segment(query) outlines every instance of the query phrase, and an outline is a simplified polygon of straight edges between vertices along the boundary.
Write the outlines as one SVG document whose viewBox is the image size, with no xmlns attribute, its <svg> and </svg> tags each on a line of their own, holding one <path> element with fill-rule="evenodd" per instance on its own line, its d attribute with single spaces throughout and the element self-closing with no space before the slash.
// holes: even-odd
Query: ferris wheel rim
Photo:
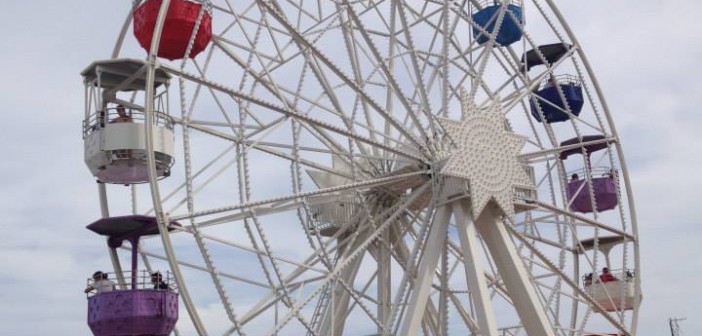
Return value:
<svg viewBox="0 0 702 336">
<path fill-rule="evenodd" d="M 630 185 L 628 179 L 628 173 L 625 169 L 625 165 L 623 163 L 623 158 L 624 158 L 619 141 L 616 142 L 617 154 L 618 158 L 622 164 L 622 168 L 624 176 L 626 180 L 624 184 L 626 185 L 627 190 L 627 194 L 631 198 L 631 194 Z M 609 120 L 609 127 L 613 132 L 615 137 L 618 140 L 618 136 L 616 136 L 616 131 L 613 124 L 609 111 L 606 107 L 604 97 L 600 96 L 599 101 L 603 103 L 605 107 L 605 114 Z M 599 87 L 597 84 L 596 79 L 591 71 L 589 71 L 589 65 L 583 55 L 583 51 L 578 47 L 578 51 L 582 60 L 586 63 L 586 67 L 588 68 L 588 73 L 590 77 L 593 81 L 599 95 Z M 633 206 L 634 203 L 630 199 L 629 203 L 633 227 L 635 231 L 636 229 L 635 218 Z M 152 174 L 150 180 L 150 184 L 153 192 L 154 187 L 158 188 L 156 180 L 151 181 L 155 174 Z M 154 65 L 150 61 L 149 66 L 149 71 L 151 72 L 155 69 Z M 160 196 L 158 196 L 158 200 L 154 197 L 154 206 L 156 206 L 156 202 L 160 202 Z M 148 57 L 148 59 L 156 59 L 152 52 Z M 638 264 L 638 252 L 635 253 L 636 259 L 636 263 Z M 566 26 L 566 21 L 560 20 L 562 25 Z M 158 50 L 158 47 L 154 48 L 152 44 L 151 50 Z M 159 27 L 163 24 L 163 20 L 159 21 Z M 148 112 L 148 101 L 149 99 L 147 94 L 147 110 Z M 574 36 L 571 35 L 570 38 L 574 41 Z M 635 244 L 635 249 L 638 249 L 638 244 Z M 119 43 L 121 46 L 121 41 L 124 37 L 123 35 Z M 162 213 L 162 211 L 158 211 L 155 213 Z M 153 163 L 153 159 L 149 161 Z M 169 1 L 164 1 L 165 4 Z M 158 40 L 155 37 L 154 41 Z M 638 235 L 634 234 L 635 238 Z M 639 279 L 637 276 L 637 282 Z M 153 165 L 151 163 L 152 169 Z M 548 3 L 551 4 L 551 1 Z"/>
</svg>

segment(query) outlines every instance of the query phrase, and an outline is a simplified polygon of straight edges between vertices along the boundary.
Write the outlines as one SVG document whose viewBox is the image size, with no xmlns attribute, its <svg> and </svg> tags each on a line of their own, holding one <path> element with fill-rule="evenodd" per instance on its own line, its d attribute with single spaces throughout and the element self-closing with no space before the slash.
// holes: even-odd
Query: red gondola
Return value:
<svg viewBox="0 0 702 336">
<path fill-rule="evenodd" d="M 171 0 L 164 23 L 157 56 L 171 60 L 184 58 L 190 40 L 196 28 L 198 29 L 189 55 L 192 59 L 206 48 L 212 38 L 212 18 L 206 1 L 184 0 Z M 141 46 L 149 53 L 162 0 L 148 0 L 135 9 L 133 15 L 134 33 Z M 200 15 L 201 19 L 198 27 L 197 23 Z"/>
</svg>

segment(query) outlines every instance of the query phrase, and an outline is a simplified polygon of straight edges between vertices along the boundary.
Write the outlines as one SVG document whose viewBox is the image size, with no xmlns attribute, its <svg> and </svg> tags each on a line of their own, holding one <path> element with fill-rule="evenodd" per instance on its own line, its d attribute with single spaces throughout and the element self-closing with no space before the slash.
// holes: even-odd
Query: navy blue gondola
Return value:
<svg viewBox="0 0 702 336">
<path fill-rule="evenodd" d="M 495 39 L 496 43 L 502 46 L 507 46 L 521 39 L 523 34 L 521 28 L 523 21 L 521 7 L 513 4 L 509 4 L 506 11 L 498 32 Z M 481 31 L 478 27 L 473 27 L 473 35 L 477 40 L 478 43 L 482 45 L 490 40 L 490 35 L 494 32 L 496 24 L 502 5 L 496 4 L 484 8 L 476 12 L 472 16 L 473 22 L 478 26 L 483 28 L 486 32 Z"/>
<path fill-rule="evenodd" d="M 551 86 L 541 89 L 534 94 L 538 97 L 533 98 L 530 103 L 531 107 L 531 115 L 539 122 L 543 122 L 538 108 L 540 106 L 547 123 L 561 122 L 569 120 L 570 116 L 563 111 L 567 110 L 566 105 L 559 95 L 558 90 L 556 86 Z M 559 83 L 558 85 L 561 89 L 563 93 L 568 106 L 570 107 L 570 113 L 576 116 L 580 114 L 584 103 L 582 91 L 582 87 L 575 83 L 567 83 L 563 84 Z"/>
</svg>

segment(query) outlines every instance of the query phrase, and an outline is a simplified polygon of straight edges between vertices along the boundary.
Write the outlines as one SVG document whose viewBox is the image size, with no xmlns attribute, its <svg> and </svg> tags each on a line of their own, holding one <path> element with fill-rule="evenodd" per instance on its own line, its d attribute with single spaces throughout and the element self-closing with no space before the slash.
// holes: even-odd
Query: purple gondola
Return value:
<svg viewBox="0 0 702 336">
<path fill-rule="evenodd" d="M 89 230 L 108 237 L 108 246 L 114 249 L 121 246 L 126 239 L 132 246 L 132 263 L 130 283 L 121 285 L 119 289 L 95 294 L 88 297 L 88 324 L 94 336 L 161 335 L 169 335 L 173 330 L 178 319 L 178 294 L 174 286 L 168 285 L 163 288 L 153 287 L 141 277 L 141 282 L 137 272 L 138 261 L 138 244 L 140 237 L 158 234 L 159 230 L 156 218 L 147 216 L 134 215 L 117 217 L 103 218 L 87 226 Z M 169 225 L 169 230 L 180 224 L 172 221 Z"/>
<path fill-rule="evenodd" d="M 613 169 L 605 169 L 597 172 L 590 167 L 585 167 L 586 175 L 590 175 L 589 184 L 587 179 L 575 178 L 568 182 L 566 189 L 566 194 L 570 203 L 570 209 L 577 212 L 586 213 L 606 211 L 614 208 L 618 205 L 617 184 L 616 186 L 617 172 Z M 611 141 L 606 137 L 602 135 L 592 135 L 566 140 L 559 145 L 565 149 L 561 151 L 559 156 L 561 160 L 565 160 L 570 156 L 576 154 L 583 154 L 587 155 L 589 164 L 591 154 L 600 150 L 606 149 Z M 594 208 L 591 198 L 590 186 L 593 190 L 594 202 Z M 593 176 L 601 172 L 601 176 Z M 578 175 L 574 173 L 574 177 Z"/>
</svg>

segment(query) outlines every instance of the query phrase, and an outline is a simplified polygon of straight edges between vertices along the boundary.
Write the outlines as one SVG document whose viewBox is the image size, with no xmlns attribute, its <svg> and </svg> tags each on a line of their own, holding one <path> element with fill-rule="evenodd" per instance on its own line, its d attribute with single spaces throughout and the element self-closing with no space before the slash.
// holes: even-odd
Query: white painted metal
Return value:
<svg viewBox="0 0 702 336">
<path fill-rule="evenodd" d="M 476 227 L 495 260 L 495 264 L 499 271 L 528 335 L 555 335 L 553 328 L 546 315 L 545 310 L 538 297 L 520 256 L 517 252 L 509 235 L 504 227 L 505 223 L 501 219 L 500 211 L 489 204 L 483 214 L 476 218 Z"/>
<path fill-rule="evenodd" d="M 378 247 L 376 255 L 378 255 L 377 266 L 378 264 L 378 279 L 377 283 L 378 299 L 377 315 L 380 321 L 385 321 L 390 317 L 392 298 L 391 294 L 392 282 L 392 264 L 391 253 L 389 249 L 391 236 L 389 230 L 383 232 L 381 237 L 383 244 Z M 377 333 L 382 334 L 383 330 L 382 325 L 378 326 Z"/>
<path fill-rule="evenodd" d="M 477 233 L 472 218 L 461 201 L 455 201 L 452 205 L 453 213 L 456 218 L 457 229 L 464 258 L 473 261 L 465 264 L 466 282 L 471 291 L 475 306 L 478 323 L 480 327 L 480 334 L 486 336 L 498 336 L 497 325 L 493 309 L 479 252 L 479 243 L 477 239 Z"/>
<path fill-rule="evenodd" d="M 85 139 L 85 161 L 92 174 L 101 181 L 111 183 L 120 183 L 145 182 L 148 178 L 147 169 L 145 165 L 146 160 L 147 144 L 144 136 L 146 124 L 133 123 L 120 123 L 118 124 L 108 124 L 103 128 L 91 132 Z M 174 155 L 174 137 L 172 129 L 157 125 L 154 130 L 154 151 L 159 153 L 157 169 L 157 175 L 162 177 L 170 168 Z"/>
<path fill-rule="evenodd" d="M 108 100 L 133 104 L 144 99 L 148 126 L 154 117 L 154 75 L 167 73 L 178 78 L 179 101 L 167 104 L 180 108 L 171 149 L 176 163 L 169 178 L 157 172 L 158 128 L 146 127 L 142 130 L 150 177 L 148 186 L 133 188 L 133 210 L 156 216 L 162 225 L 171 217 L 185 226 L 144 242 L 142 256 L 153 264 L 162 263 L 175 273 L 188 316 L 181 316 L 181 333 L 252 335 L 426 335 L 577 335 L 585 333 L 635 333 L 640 294 L 640 276 L 633 283 L 633 309 L 607 315 L 580 284 L 579 277 L 604 266 L 595 249 L 580 252 L 579 242 L 605 231 L 624 238 L 608 254 L 613 268 L 639 270 L 638 241 L 632 195 L 620 143 L 604 99 L 580 46 L 550 0 L 522 1 L 529 18 L 521 41 L 505 48 L 491 41 L 479 46 L 470 31 L 476 27 L 470 16 L 492 2 L 404 1 L 240 1 L 216 0 L 211 2 L 215 36 L 207 50 L 196 58 L 170 62 L 149 56 L 143 74 L 147 90 L 115 92 L 116 97 L 86 97 L 86 106 Z M 609 148 L 591 159 L 620 169 L 619 208 L 607 213 L 580 214 L 568 209 L 566 196 L 567 172 L 590 164 L 590 160 L 558 159 L 559 152 L 576 147 L 559 145 L 564 139 L 592 134 L 604 135 Z M 581 115 L 562 124 L 538 124 L 530 117 L 529 101 L 540 81 L 553 74 L 574 74 L 584 87 L 586 106 Z M 575 48 L 555 63 L 525 72 L 520 60 L 523 53 L 538 46 L 535 41 L 571 43 Z M 484 168 L 479 174 L 458 176 L 470 181 L 448 180 L 441 173 L 451 160 Z M 104 214 L 120 214 L 119 203 L 106 193 L 120 194 L 114 187 L 101 186 Z M 112 57 L 127 57 L 131 36 L 123 27 Z M 463 147 L 467 139 L 472 145 L 493 144 L 482 156 Z M 506 120 L 478 115 L 477 125 L 467 121 L 475 111 L 505 115 Z M 481 128 L 490 129 L 479 137 L 465 138 L 456 134 Z M 513 18 L 503 2 L 496 18 L 498 23 Z M 493 142 L 494 137 L 510 138 L 524 135 L 525 149 L 515 140 Z M 156 37 L 161 30 L 169 0 L 163 2 Z M 487 214 L 467 206 L 473 200 L 486 205 Z M 500 218 L 515 212 L 511 225 Z M 533 36 L 529 25 L 539 26 L 539 36 Z M 616 303 L 616 290 L 604 291 Z M 111 258 L 116 269 L 120 268 L 116 253 Z M 458 109 L 469 101 L 470 111 Z M 158 37 L 150 49 L 158 50 Z M 496 176 L 506 166 L 510 172 Z M 114 88 L 131 87 L 123 82 Z M 178 109 L 165 109 L 174 116 Z"/>
<path fill-rule="evenodd" d="M 428 239 L 424 248 L 420 264 L 417 271 L 416 280 L 413 285 L 411 298 L 408 302 L 408 306 L 400 334 L 402 335 L 413 336 L 418 334 L 420 326 L 429 297 L 432 282 L 441 252 L 445 244 L 449 219 L 451 214 L 450 209 L 446 206 L 441 206 L 437 211 L 433 220 Z"/>
<path fill-rule="evenodd" d="M 346 321 L 346 316 L 348 313 L 349 303 L 351 299 L 351 293 L 346 289 L 352 286 L 359 270 L 363 258 L 359 257 L 354 259 L 341 273 L 339 277 L 334 280 L 331 292 L 332 298 L 330 301 L 320 328 L 320 335 L 330 335 L 339 336 L 343 334 Z M 340 252 L 346 257 L 349 252 L 354 250 L 363 242 L 365 237 L 358 237 L 358 239 L 354 239 L 351 246 L 348 246 L 347 243 L 340 244 Z"/>
</svg>

